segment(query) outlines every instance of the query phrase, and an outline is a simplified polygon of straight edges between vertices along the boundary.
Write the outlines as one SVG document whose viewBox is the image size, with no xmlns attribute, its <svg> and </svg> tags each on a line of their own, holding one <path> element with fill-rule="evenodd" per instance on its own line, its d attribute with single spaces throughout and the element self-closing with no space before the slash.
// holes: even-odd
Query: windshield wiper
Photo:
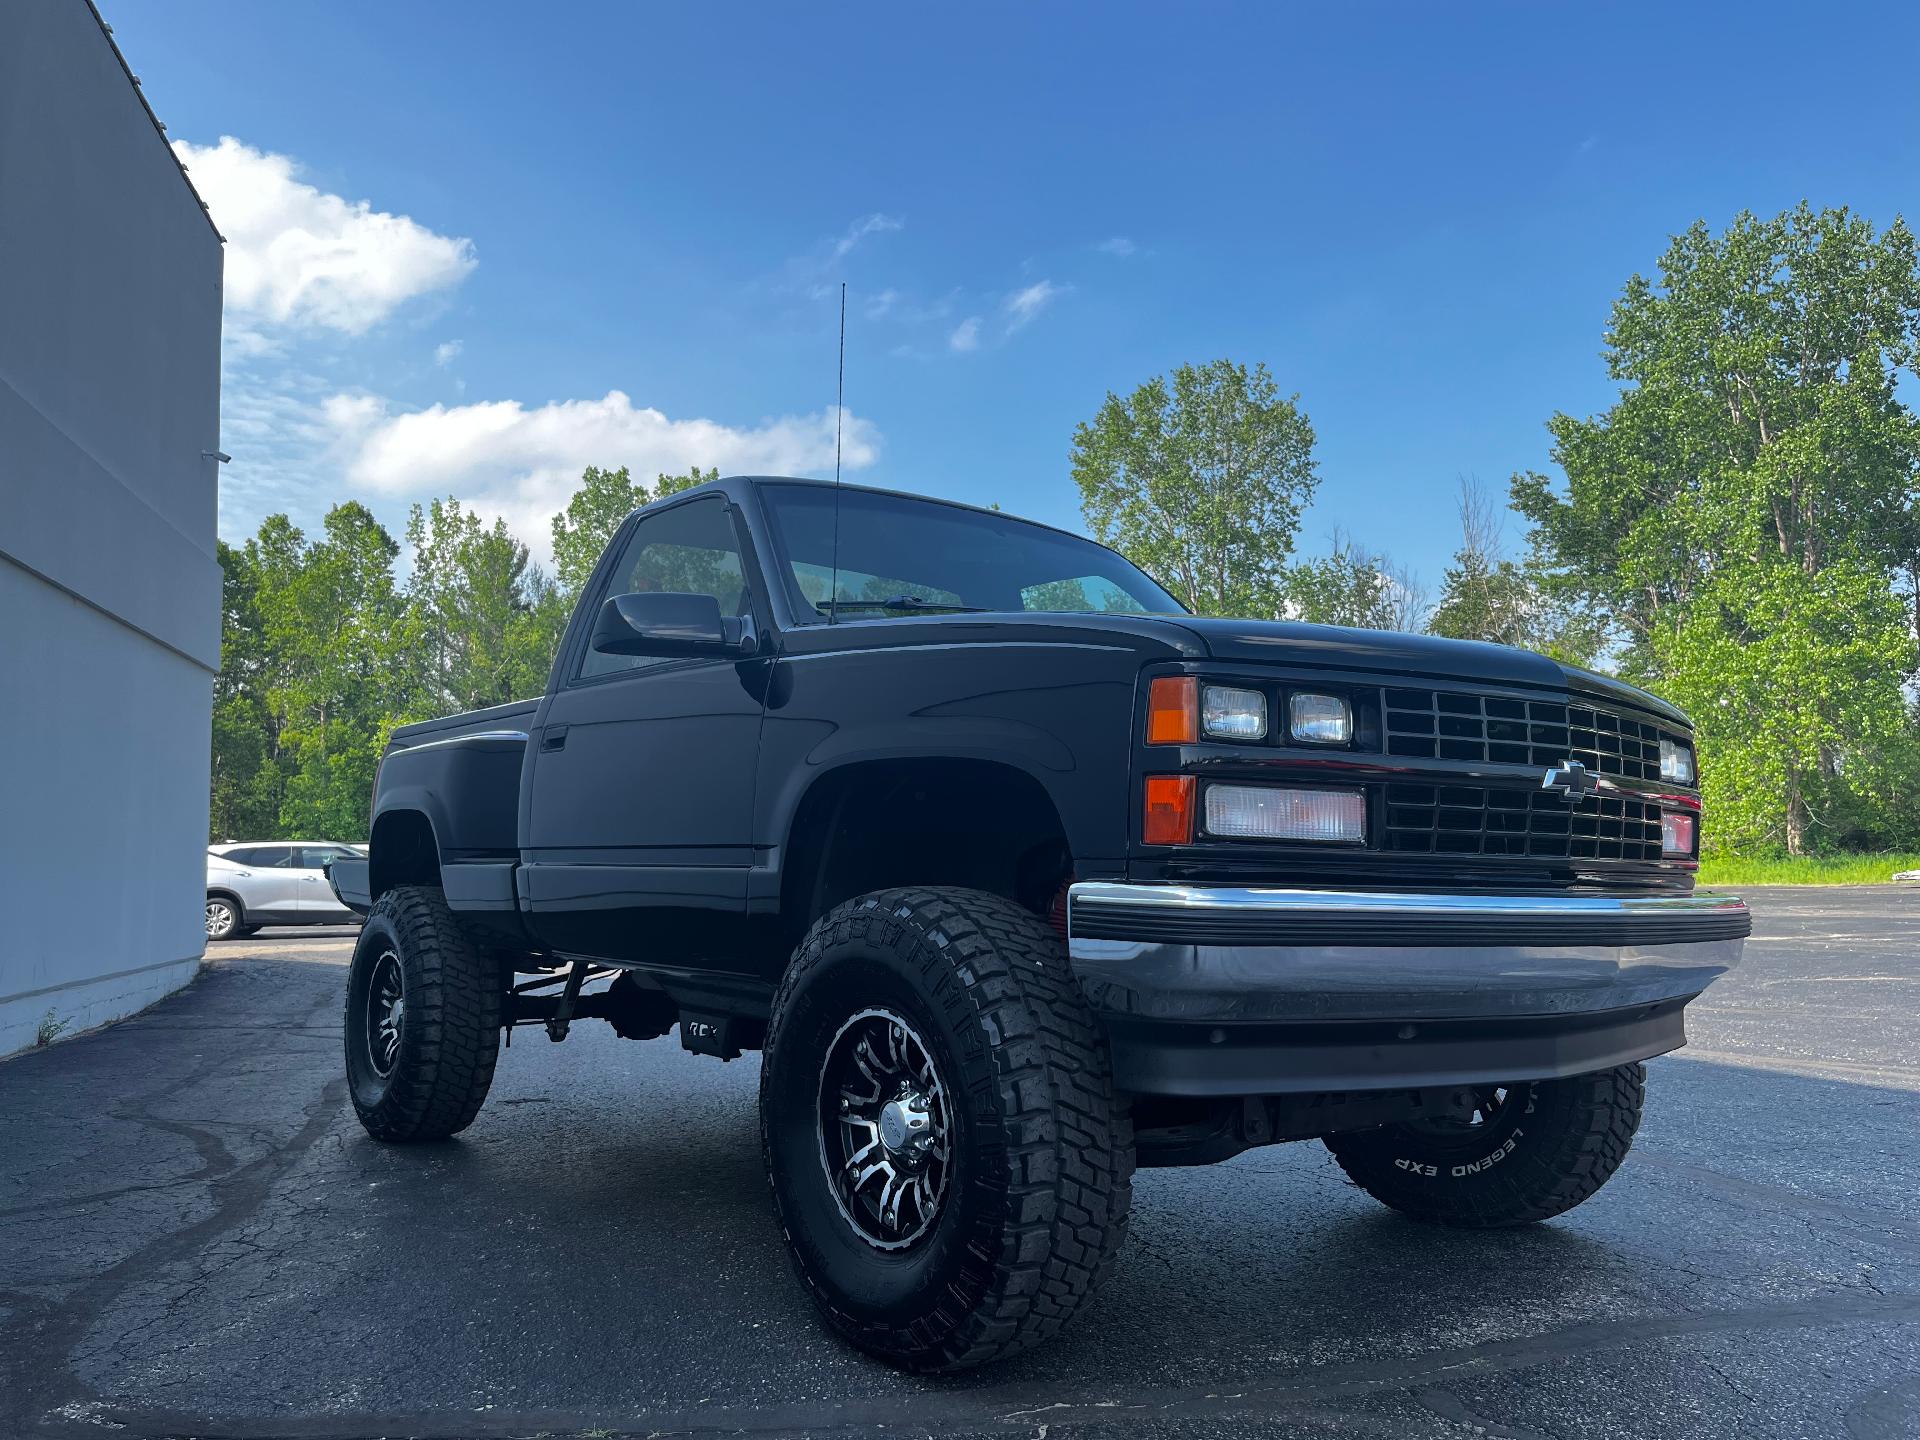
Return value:
<svg viewBox="0 0 1920 1440">
<path fill-rule="evenodd" d="M 991 613 L 987 607 L 932 601 L 905 594 L 881 600 L 847 599 L 815 602 L 816 610 L 831 615 L 854 610 L 900 611 L 938 613 Z"/>
</svg>

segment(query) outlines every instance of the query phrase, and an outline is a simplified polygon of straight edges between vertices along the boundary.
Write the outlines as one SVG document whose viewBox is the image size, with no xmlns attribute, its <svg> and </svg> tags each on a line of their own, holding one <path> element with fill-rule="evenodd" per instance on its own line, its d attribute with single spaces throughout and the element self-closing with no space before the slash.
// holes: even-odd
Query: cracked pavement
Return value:
<svg viewBox="0 0 1920 1440">
<path fill-rule="evenodd" d="M 0 1436 L 594 1436 L 656 1433 L 1472 1437 L 1763 1436 L 1892 1440 L 1920 1436 L 1920 1205 L 1910 1157 L 1920 1125 L 1920 890 L 1751 891 L 1759 926 L 1745 967 L 1690 1010 L 1690 1050 L 1651 1062 L 1647 1119 L 1625 1168 L 1592 1202 L 1548 1225 L 1494 1235 L 1433 1231 L 1398 1219 L 1346 1184 L 1317 1143 L 1259 1149 L 1221 1167 L 1142 1172 L 1121 1271 L 1062 1340 L 996 1368 L 938 1382 L 898 1375 L 827 1338 L 788 1271 L 759 1170 L 754 1057 L 723 1065 L 661 1040 L 633 1044 L 587 1022 L 562 1046 L 521 1030 L 477 1124 L 450 1144 L 388 1149 L 364 1138 L 346 1105 L 338 1049 L 349 932 L 276 932 L 216 947 L 194 986 L 129 1022 L 0 1065 Z"/>
</svg>

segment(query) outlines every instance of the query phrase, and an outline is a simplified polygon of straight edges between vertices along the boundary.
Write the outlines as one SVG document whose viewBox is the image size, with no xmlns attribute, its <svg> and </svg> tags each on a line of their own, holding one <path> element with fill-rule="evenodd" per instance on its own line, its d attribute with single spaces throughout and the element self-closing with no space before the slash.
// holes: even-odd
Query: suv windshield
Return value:
<svg viewBox="0 0 1920 1440">
<path fill-rule="evenodd" d="M 835 585 L 835 491 L 827 486 L 775 484 L 762 487 L 782 554 L 782 566 L 797 613 L 802 617 L 860 618 L 944 610 L 1181 614 L 1184 608 L 1148 576 L 1119 555 L 1092 542 L 1023 521 L 931 501 L 845 488 L 839 495 L 837 577 Z"/>
</svg>

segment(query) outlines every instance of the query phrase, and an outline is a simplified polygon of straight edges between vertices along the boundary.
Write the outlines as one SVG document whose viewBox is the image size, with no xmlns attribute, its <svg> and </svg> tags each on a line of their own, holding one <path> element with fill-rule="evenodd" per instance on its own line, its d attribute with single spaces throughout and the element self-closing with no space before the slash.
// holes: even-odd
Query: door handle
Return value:
<svg viewBox="0 0 1920 1440">
<path fill-rule="evenodd" d="M 560 750 L 565 747 L 569 726 L 565 724 L 550 724 L 543 730 L 540 749 L 547 752 Z"/>
</svg>

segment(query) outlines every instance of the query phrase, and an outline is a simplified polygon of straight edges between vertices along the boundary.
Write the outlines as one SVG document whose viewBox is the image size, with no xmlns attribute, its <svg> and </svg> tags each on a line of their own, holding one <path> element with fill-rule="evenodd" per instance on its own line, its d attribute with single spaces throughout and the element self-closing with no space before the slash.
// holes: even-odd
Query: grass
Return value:
<svg viewBox="0 0 1920 1440">
<path fill-rule="evenodd" d="M 1787 858 L 1707 857 L 1702 862 L 1697 881 L 1704 886 L 1773 885 L 1832 885 L 1886 883 L 1895 872 L 1920 869 L 1920 853 L 1869 854 L 1853 853 L 1827 856 Z"/>
</svg>

